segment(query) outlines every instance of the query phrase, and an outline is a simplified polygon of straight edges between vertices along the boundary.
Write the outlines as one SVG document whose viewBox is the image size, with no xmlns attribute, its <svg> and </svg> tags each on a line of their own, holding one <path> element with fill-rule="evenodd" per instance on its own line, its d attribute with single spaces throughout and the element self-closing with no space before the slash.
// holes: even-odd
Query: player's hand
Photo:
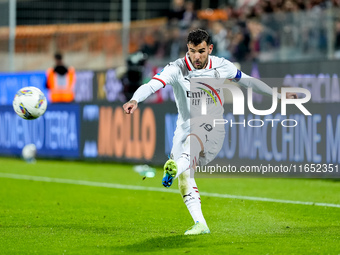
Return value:
<svg viewBox="0 0 340 255">
<path fill-rule="evenodd" d="M 131 100 L 129 101 L 123 105 L 124 112 L 127 114 L 131 114 L 136 110 L 138 106 L 137 101 L 133 100 Z"/>
<path fill-rule="evenodd" d="M 298 97 L 296 93 L 288 92 L 286 94 L 286 98 L 289 99 L 297 99 Z"/>
</svg>

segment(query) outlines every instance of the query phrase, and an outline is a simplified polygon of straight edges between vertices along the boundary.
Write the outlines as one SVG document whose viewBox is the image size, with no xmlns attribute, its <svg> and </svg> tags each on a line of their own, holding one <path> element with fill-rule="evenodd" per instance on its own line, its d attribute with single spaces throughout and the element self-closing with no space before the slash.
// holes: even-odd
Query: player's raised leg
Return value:
<svg viewBox="0 0 340 255">
<path fill-rule="evenodd" d="M 210 233 L 209 228 L 208 228 L 201 209 L 201 202 L 198 189 L 194 178 L 190 178 L 190 168 L 193 168 L 197 165 L 200 153 L 203 149 L 203 145 L 199 137 L 195 134 L 191 134 L 187 136 L 185 141 L 182 146 L 182 152 L 176 163 L 174 160 L 170 159 L 165 163 L 164 168 L 164 176 L 162 182 L 165 187 L 171 186 L 174 179 L 178 177 L 178 181 L 179 189 L 183 199 L 183 201 L 187 207 L 195 223 L 195 225 L 185 232 L 185 235 L 194 235 L 201 234 Z"/>
<path fill-rule="evenodd" d="M 163 186 L 167 187 L 171 186 L 174 179 L 181 175 L 184 171 L 188 170 L 192 166 L 196 165 L 199 157 L 200 152 L 203 150 L 203 146 L 198 137 L 193 134 L 189 134 L 186 139 L 182 146 L 182 152 L 180 156 L 177 161 L 170 159 L 165 163 L 164 168 L 164 173 L 162 181 Z M 191 162 L 190 162 L 190 154 L 191 156 Z"/>
</svg>

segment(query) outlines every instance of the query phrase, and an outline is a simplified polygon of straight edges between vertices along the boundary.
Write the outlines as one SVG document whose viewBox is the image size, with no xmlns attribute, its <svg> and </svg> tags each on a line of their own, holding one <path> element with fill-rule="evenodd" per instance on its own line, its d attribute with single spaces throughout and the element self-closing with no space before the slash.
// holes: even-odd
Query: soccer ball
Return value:
<svg viewBox="0 0 340 255">
<path fill-rule="evenodd" d="M 37 151 L 35 144 L 28 144 L 27 146 L 26 144 L 22 150 L 22 156 L 25 161 L 29 163 L 34 163 Z"/>
<path fill-rule="evenodd" d="M 45 96 L 40 89 L 30 86 L 32 87 L 25 87 L 19 90 L 16 94 L 13 101 L 13 107 L 15 112 L 21 117 L 28 120 L 35 119 L 39 117 L 45 113 L 47 106 L 47 101 Z"/>
</svg>

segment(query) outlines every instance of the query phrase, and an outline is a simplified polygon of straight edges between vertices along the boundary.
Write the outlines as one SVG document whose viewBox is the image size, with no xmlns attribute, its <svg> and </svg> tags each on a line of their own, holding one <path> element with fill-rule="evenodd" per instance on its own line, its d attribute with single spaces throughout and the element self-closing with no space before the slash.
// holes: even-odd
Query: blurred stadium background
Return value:
<svg viewBox="0 0 340 255">
<path fill-rule="evenodd" d="M 195 0 L 191 1 L 177 0 L 91 0 L 0 0 L 0 233 L 1 254 L 113 254 L 117 253 L 170 254 L 188 253 L 205 254 L 339 254 L 339 209 L 340 205 L 338 164 L 340 160 L 340 82 L 340 0 Z M 182 233 L 193 223 L 177 193 L 177 185 L 168 189 L 161 187 L 162 166 L 170 153 L 177 117 L 177 112 L 171 86 L 167 86 L 152 96 L 131 116 L 123 114 L 122 105 L 140 85 L 148 81 L 169 62 L 185 55 L 187 31 L 199 27 L 207 29 L 213 37 L 214 54 L 231 60 L 244 72 L 265 81 L 270 85 L 300 87 L 310 90 L 312 97 L 306 107 L 313 115 L 306 118 L 299 110 L 289 108 L 287 117 L 276 113 L 265 118 L 297 120 L 299 126 L 286 128 L 278 124 L 261 128 L 231 128 L 226 124 L 226 139 L 217 160 L 236 166 L 245 165 L 256 166 L 268 164 L 275 166 L 292 164 L 305 170 L 298 177 L 336 177 L 331 180 L 267 178 L 196 178 L 202 197 L 203 210 L 213 234 L 204 237 L 186 238 Z M 26 86 L 36 86 L 46 94 L 46 70 L 54 65 L 53 55 L 57 52 L 62 52 L 66 66 L 72 66 L 77 70 L 73 103 L 49 103 L 46 113 L 36 120 L 26 121 L 17 116 L 12 107 L 12 100 L 19 89 Z M 33 143 L 37 149 L 37 163 L 28 164 L 20 158 L 24 146 Z M 255 108 L 271 106 L 262 96 L 254 94 Z M 317 173 L 311 164 L 328 164 L 334 171 Z M 244 118 L 225 111 L 225 118 L 241 122 Z M 297 177 L 297 174 L 275 174 L 275 177 Z M 244 119 L 258 119 L 247 111 Z M 226 104 L 227 110 L 231 110 L 231 104 Z M 144 180 L 141 176 L 154 177 Z"/>
<path fill-rule="evenodd" d="M 0 155 L 19 155 L 24 144 L 35 143 L 40 157 L 107 160 L 112 161 L 162 164 L 170 152 L 177 115 L 171 86 L 167 86 L 151 97 L 132 118 L 123 115 L 121 105 L 129 98 L 138 86 L 146 82 L 168 62 L 184 55 L 186 51 L 186 35 L 191 29 L 201 27 L 206 29 L 211 33 L 215 47 L 214 54 L 228 59 L 235 63 L 245 72 L 257 78 L 266 79 L 268 84 L 308 88 L 313 95 L 309 106 L 314 116 L 306 118 L 299 112 L 291 112 L 292 117 L 301 119 L 299 128 L 275 128 L 276 141 L 270 138 L 270 133 L 261 136 L 252 129 L 246 130 L 247 134 L 229 132 L 230 137 L 219 157 L 231 159 L 236 163 L 247 161 L 251 164 L 264 162 L 313 163 L 337 163 L 340 159 L 340 129 L 336 107 L 340 100 L 339 74 L 340 42 L 340 16 L 339 1 L 303 0 L 215 1 L 186 1 L 182 0 L 164 1 L 139 0 L 125 1 L 57 1 L 1 0 L 0 31 L 0 106 Z M 39 87 L 46 93 L 46 69 L 54 65 L 53 58 L 54 52 L 62 52 L 66 66 L 72 66 L 76 69 L 75 102 L 71 104 L 50 104 L 46 113 L 42 118 L 29 122 L 19 119 L 11 109 L 12 98 L 19 88 L 30 85 Z M 254 99 L 259 105 L 265 101 L 261 96 L 255 95 Z"/>
<path fill-rule="evenodd" d="M 33 1 L 23 0 L 11 1 L 1 0 L 0 45 L 1 59 L 14 59 L 13 67 L 1 62 L 0 71 L 43 70 L 51 64 L 51 56 L 55 50 L 63 51 L 66 55 L 67 63 L 80 69 L 99 70 L 121 66 L 125 58 L 122 45 L 123 35 L 122 23 L 125 16 L 130 36 L 128 51 L 132 53 L 140 49 L 149 55 L 151 62 L 161 65 L 182 55 L 185 50 L 185 40 L 187 31 L 197 27 L 208 29 L 214 37 L 215 54 L 240 62 L 257 59 L 261 62 L 274 62 L 308 60 L 329 60 L 338 58 L 340 46 L 339 32 L 340 28 L 338 1 L 304 0 L 241 1 L 217 1 L 213 3 L 207 0 L 184 2 L 184 0 L 168 1 L 135 0 L 131 1 Z M 12 19 L 16 23 L 15 40 L 11 41 L 9 35 L 9 11 L 11 2 L 15 5 L 13 13 L 16 17 Z M 10 47 L 15 48 L 14 52 L 10 53 Z M 126 6 L 125 13 L 123 2 Z"/>
</svg>

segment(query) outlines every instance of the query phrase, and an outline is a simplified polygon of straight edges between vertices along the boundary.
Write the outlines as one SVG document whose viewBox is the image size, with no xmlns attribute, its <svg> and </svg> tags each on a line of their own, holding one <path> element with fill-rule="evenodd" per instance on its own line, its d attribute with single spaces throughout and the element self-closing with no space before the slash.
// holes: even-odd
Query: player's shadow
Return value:
<svg viewBox="0 0 340 255">
<path fill-rule="evenodd" d="M 151 238 L 132 244 L 115 248 L 123 252 L 152 252 L 156 251 L 174 249 L 179 248 L 184 249 L 188 248 L 187 252 L 190 252 L 190 249 L 193 247 L 192 242 L 197 242 L 198 240 L 197 235 L 195 239 L 193 236 L 175 235 L 171 236 L 163 236 L 159 237 Z"/>
</svg>

